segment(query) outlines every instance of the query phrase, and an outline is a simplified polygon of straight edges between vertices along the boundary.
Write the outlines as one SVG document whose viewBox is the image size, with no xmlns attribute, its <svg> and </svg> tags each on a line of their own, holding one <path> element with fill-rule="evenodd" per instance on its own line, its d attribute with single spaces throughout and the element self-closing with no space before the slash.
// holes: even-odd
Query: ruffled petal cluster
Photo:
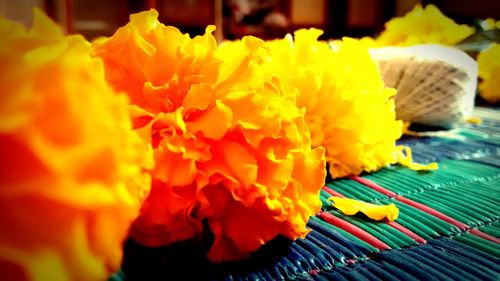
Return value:
<svg viewBox="0 0 500 281">
<path fill-rule="evenodd" d="M 479 86 L 479 95 L 486 100 L 492 103 L 496 103 L 500 102 L 500 43 L 492 43 L 489 47 L 479 53 L 477 57 L 478 68 L 480 81 Z"/>
<path fill-rule="evenodd" d="M 150 177 L 143 170 L 152 166 L 152 153 L 133 130 L 127 107 L 127 96 L 117 94 L 106 84 L 102 62 L 90 56 L 91 45 L 80 36 L 65 37 L 58 26 L 39 11 L 35 10 L 34 27 L 27 31 L 24 26 L 0 18 L 0 111 L 0 270 L 2 277 L 11 280 L 103 280 L 119 267 L 122 256 L 122 243 L 127 235 L 131 222 L 137 217 L 140 205 L 150 191 Z"/>
<path fill-rule="evenodd" d="M 310 133 L 304 120 L 304 111 L 296 106 L 297 89 L 284 85 L 279 78 L 260 75 L 261 66 L 270 56 L 263 40 L 252 37 L 239 41 L 237 50 L 219 47 L 211 33 L 214 27 L 208 27 L 205 35 L 192 38 L 158 22 L 155 10 L 132 15 L 129 23 L 117 31 L 112 37 L 95 42 L 95 54 L 104 60 L 108 82 L 116 89 L 128 93 L 134 105 L 131 109 L 135 127 L 144 140 L 153 146 L 156 164 L 151 173 L 153 180 L 151 193 L 143 205 L 139 218 L 134 222 L 131 234 L 134 239 L 147 246 L 167 245 L 180 240 L 195 238 L 203 231 L 204 221 L 216 238 L 207 256 L 213 261 L 233 260 L 243 258 L 279 234 L 294 239 L 307 233 L 306 221 L 320 209 L 319 191 L 324 183 L 325 171 L 324 149 L 311 149 Z"/>
<path fill-rule="evenodd" d="M 296 31 L 293 39 L 290 35 L 280 40 L 271 41 L 267 44 L 271 54 L 271 59 L 267 60 L 264 72 L 268 75 L 278 75 L 286 84 L 298 89 L 297 105 L 306 110 L 306 122 L 311 132 L 312 147 L 325 147 L 330 174 L 334 178 L 357 174 L 365 171 L 372 172 L 397 161 L 395 141 L 402 135 L 402 122 L 396 120 L 394 100 L 395 90 L 384 86 L 377 64 L 371 58 L 366 47 L 358 40 L 346 38 L 329 46 L 328 43 L 317 40 L 323 31 L 314 29 Z"/>
<path fill-rule="evenodd" d="M 467 37 L 473 33 L 474 29 L 464 24 L 457 24 L 451 19 L 442 14 L 440 10 L 432 4 L 426 5 L 424 9 L 420 4 L 417 4 L 414 9 L 402 17 L 397 17 L 390 20 L 385 24 L 385 29 L 375 40 L 375 46 L 408 46 L 420 44 L 433 43 L 445 45 L 454 45 Z"/>
</svg>

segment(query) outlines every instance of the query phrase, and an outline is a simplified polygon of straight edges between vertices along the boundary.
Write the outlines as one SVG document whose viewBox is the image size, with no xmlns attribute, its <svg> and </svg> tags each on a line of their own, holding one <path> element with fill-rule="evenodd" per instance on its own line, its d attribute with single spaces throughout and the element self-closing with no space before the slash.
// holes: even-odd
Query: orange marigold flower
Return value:
<svg viewBox="0 0 500 281">
<path fill-rule="evenodd" d="M 449 18 L 441 13 L 437 7 L 431 4 L 427 5 L 423 8 L 420 4 L 417 4 L 412 11 L 408 12 L 404 17 L 397 17 L 390 20 L 385 24 L 385 30 L 378 36 L 374 42 L 376 46 L 408 46 L 412 45 L 433 43 L 447 45 L 454 45 L 469 36 L 474 32 L 474 28 L 464 24 L 459 25 Z"/>
<path fill-rule="evenodd" d="M 356 174 L 366 171 L 370 172 L 397 161 L 395 141 L 402 135 L 402 122 L 396 120 L 393 96 L 397 91 L 384 86 L 377 64 L 372 60 L 366 47 L 359 41 L 347 38 L 330 46 L 326 43 L 317 40 L 323 31 L 314 29 L 296 31 L 294 38 L 290 35 L 280 40 L 275 40 L 268 43 L 272 59 L 267 62 L 267 73 L 278 75 L 288 84 L 298 89 L 297 105 L 306 109 L 306 121 L 312 135 L 312 147 L 323 146 L 326 150 L 326 159 L 330 166 L 329 171 L 333 178 Z"/>
<path fill-rule="evenodd" d="M 120 266 L 122 255 L 122 242 L 126 236 L 131 222 L 137 216 L 141 202 L 149 192 L 150 184 L 149 176 L 142 169 L 152 165 L 152 155 L 133 129 L 127 110 L 127 97 L 118 95 L 106 84 L 102 62 L 90 56 L 91 45 L 80 36 L 65 37 L 58 26 L 39 11 L 35 10 L 34 27 L 28 31 L 22 25 L 13 23 L 5 19 L 0 19 L 0 35 L 2 42 L 0 49 L 0 173 L 0 229 L 0 273 L 11 280 L 103 280 Z"/>
<path fill-rule="evenodd" d="M 304 112 L 295 106 L 296 90 L 283 84 L 276 78 L 259 75 L 259 67 L 269 55 L 264 41 L 251 36 L 240 42 L 240 49 L 234 52 L 219 48 L 211 33 L 215 28 L 208 26 L 205 35 L 192 38 L 158 22 L 155 10 L 132 15 L 128 24 L 117 31 L 112 37 L 95 42 L 95 54 L 104 60 L 108 80 L 114 88 L 127 92 L 135 105 L 131 108 L 136 129 L 145 140 L 153 145 L 156 165 L 151 173 L 153 178 L 152 190 L 141 210 L 141 214 L 134 224 L 131 233 L 134 239 L 148 246 L 164 245 L 198 236 L 202 229 L 202 221 L 206 220 L 216 238 L 207 256 L 213 261 L 240 259 L 259 248 L 263 244 L 280 234 L 294 239 L 307 233 L 306 224 L 309 217 L 320 210 L 319 192 L 324 182 L 325 172 L 324 149 L 311 149 L 310 135 L 304 120 Z"/>
<path fill-rule="evenodd" d="M 478 54 L 477 60 L 479 71 L 479 77 L 481 80 L 479 84 L 479 95 L 486 100 L 492 103 L 496 103 L 500 102 L 500 43 L 492 43 L 489 47 L 485 49 Z"/>
</svg>

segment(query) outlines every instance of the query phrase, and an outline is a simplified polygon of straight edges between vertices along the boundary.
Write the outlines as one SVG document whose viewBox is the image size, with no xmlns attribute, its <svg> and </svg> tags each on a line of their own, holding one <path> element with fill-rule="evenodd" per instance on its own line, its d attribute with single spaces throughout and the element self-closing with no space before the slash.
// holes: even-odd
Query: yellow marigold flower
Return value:
<svg viewBox="0 0 500 281">
<path fill-rule="evenodd" d="M 474 29 L 464 24 L 460 25 L 456 23 L 451 19 L 442 14 L 440 10 L 435 5 L 429 4 L 424 8 L 418 3 L 413 10 L 409 12 L 403 17 L 399 17 L 391 19 L 385 25 L 385 30 L 376 38 L 375 43 L 378 46 L 407 46 L 420 44 L 433 43 L 445 45 L 454 45 L 467 37 L 473 33 Z"/>
<path fill-rule="evenodd" d="M 58 26 L 39 11 L 35 10 L 34 27 L 28 31 L 23 26 L 0 18 L 0 36 L 2 40 L 0 47 L 0 171 L 0 230 L 0 273 L 11 280 L 103 280 L 120 266 L 122 255 L 122 243 L 133 219 L 137 216 L 141 202 L 149 192 L 150 184 L 149 176 L 142 171 L 152 164 L 152 156 L 133 129 L 127 110 L 127 97 L 118 95 L 106 84 L 101 60 L 90 57 L 91 45 L 80 36 L 65 37 Z"/>
<path fill-rule="evenodd" d="M 393 96 L 396 90 L 385 87 L 377 65 L 371 58 L 366 47 L 357 40 L 347 38 L 340 42 L 334 43 L 331 49 L 328 44 L 317 40 L 322 31 L 315 29 L 295 31 L 294 39 L 289 35 L 284 39 L 267 42 L 273 59 L 267 61 L 266 66 L 267 75 L 278 75 L 286 83 L 298 89 L 297 105 L 306 110 L 306 121 L 311 133 L 313 147 L 324 147 L 331 177 L 335 178 L 360 173 L 364 171 L 371 172 L 396 161 L 396 153 L 395 141 L 402 135 L 402 121 L 396 121 Z"/>
<path fill-rule="evenodd" d="M 373 37 L 365 36 L 366 37 L 359 38 L 359 42 L 363 45 L 368 48 L 374 48 L 377 46 L 377 42 L 376 41 Z M 336 44 L 339 40 L 333 40 L 332 39 L 331 44 Z"/>
<path fill-rule="evenodd" d="M 500 102 L 500 43 L 492 43 L 489 47 L 479 53 L 477 59 L 479 71 L 479 77 L 481 80 L 479 84 L 479 93 L 481 97 L 490 102 L 495 103 Z"/>
<path fill-rule="evenodd" d="M 264 41 L 251 37 L 241 41 L 239 50 L 219 49 L 211 32 L 215 28 L 208 26 L 205 35 L 192 38 L 158 22 L 156 10 L 131 15 L 131 21 L 111 37 L 95 42 L 95 54 L 104 60 L 108 80 L 114 88 L 127 92 L 134 104 L 132 110 L 136 129 L 146 141 L 153 145 L 156 165 L 151 174 L 153 178 L 152 190 L 132 228 L 132 237 L 146 246 L 159 246 L 198 236 L 202 229 L 202 221 L 206 220 L 216 238 L 207 256 L 213 261 L 233 260 L 243 258 L 279 234 L 294 239 L 307 233 L 306 224 L 309 217 L 320 210 L 319 191 L 324 183 L 325 171 L 324 149 L 311 149 L 310 135 L 304 120 L 304 112 L 295 106 L 296 90 L 281 83 L 279 79 L 259 75 L 259 67 L 269 56 Z"/>
<path fill-rule="evenodd" d="M 328 201 L 332 201 L 332 205 L 343 213 L 347 215 L 354 215 L 359 212 L 363 213 L 368 217 L 375 220 L 381 220 L 386 218 L 390 221 L 396 220 L 399 214 L 399 210 L 393 203 L 386 205 L 377 205 L 364 202 L 352 199 L 333 196 L 328 199 Z"/>
<path fill-rule="evenodd" d="M 483 21 L 482 20 L 481 27 L 485 30 L 489 30 L 500 29 L 500 21 L 498 21 L 492 18 L 488 18 Z"/>
</svg>

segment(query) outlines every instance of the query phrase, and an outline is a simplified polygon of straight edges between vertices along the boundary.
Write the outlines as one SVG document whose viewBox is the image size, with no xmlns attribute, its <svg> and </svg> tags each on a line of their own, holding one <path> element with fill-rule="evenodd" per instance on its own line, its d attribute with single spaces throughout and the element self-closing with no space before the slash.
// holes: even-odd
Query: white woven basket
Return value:
<svg viewBox="0 0 500 281">
<path fill-rule="evenodd" d="M 436 45 L 418 45 L 409 47 L 387 47 L 370 49 L 371 56 L 379 63 L 382 77 L 387 86 L 396 88 L 398 92 L 395 98 L 397 118 L 419 124 L 449 128 L 453 127 L 469 117 L 473 109 L 477 83 L 477 62 L 465 53 L 455 48 Z"/>
</svg>

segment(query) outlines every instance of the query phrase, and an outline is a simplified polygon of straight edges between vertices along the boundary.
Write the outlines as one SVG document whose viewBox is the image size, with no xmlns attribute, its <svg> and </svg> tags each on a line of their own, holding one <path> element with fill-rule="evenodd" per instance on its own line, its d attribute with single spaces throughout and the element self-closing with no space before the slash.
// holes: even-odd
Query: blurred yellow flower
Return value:
<svg viewBox="0 0 500 281">
<path fill-rule="evenodd" d="M 283 39 L 268 42 L 267 46 L 270 50 L 271 58 L 267 60 L 262 75 L 279 76 L 287 85 L 298 88 L 297 105 L 306 110 L 306 121 L 311 133 L 312 147 L 325 147 L 330 174 L 334 178 L 360 174 L 364 171 L 372 172 L 397 161 L 395 141 L 402 135 L 402 121 L 396 121 L 393 96 L 397 91 L 384 86 L 377 64 L 371 58 L 366 47 L 357 40 L 346 38 L 342 41 L 334 42 L 331 47 L 325 42 L 316 40 L 323 31 L 313 29 L 296 31 L 293 40 L 291 34 Z"/>
<path fill-rule="evenodd" d="M 500 102 L 500 43 L 492 43 L 489 47 L 479 53 L 477 57 L 480 81 L 479 86 L 479 95 L 486 100 L 490 102 L 495 103 Z"/>
<path fill-rule="evenodd" d="M 211 32 L 215 29 L 210 25 L 204 35 L 192 38 L 158 22 L 158 13 L 152 10 L 132 15 L 129 23 L 117 31 L 112 37 L 95 42 L 95 54 L 104 60 L 108 80 L 115 89 L 123 90 L 131 97 L 135 128 L 147 142 L 153 145 L 156 165 L 151 174 L 153 178 L 152 190 L 132 228 L 132 238 L 147 246 L 165 245 L 198 236 L 202 229 L 202 221 L 207 220 L 208 226 L 216 238 L 207 256 L 213 261 L 242 259 L 279 234 L 294 239 L 307 233 L 306 225 L 308 218 L 320 210 L 319 192 L 324 183 L 325 173 L 324 149 L 320 148 L 312 149 L 309 131 L 304 120 L 304 112 L 295 106 L 296 89 L 284 85 L 278 78 L 259 75 L 260 66 L 269 56 L 264 41 L 250 36 L 239 42 L 239 49 L 219 48 Z"/>
<path fill-rule="evenodd" d="M 417 4 L 413 10 L 409 12 L 404 16 L 391 19 L 385 25 L 385 30 L 375 39 L 374 46 L 409 46 L 413 45 L 433 43 L 445 45 L 454 45 L 467 37 L 473 33 L 474 29 L 464 24 L 459 25 L 449 18 L 442 14 L 440 10 L 432 4 L 426 5 L 424 9 L 420 4 Z"/>
<path fill-rule="evenodd" d="M 354 215 L 359 212 L 363 213 L 368 217 L 375 220 L 382 220 L 386 218 L 390 221 L 396 220 L 399 214 L 399 210 L 393 203 L 386 205 L 377 205 L 364 202 L 352 199 L 333 196 L 328 199 L 328 201 L 331 201 L 333 206 L 338 209 L 343 213 L 347 215 Z"/>
<path fill-rule="evenodd" d="M 119 96 L 106 84 L 101 60 L 90 57 L 91 45 L 80 36 L 63 36 L 60 28 L 39 11 L 35 10 L 34 27 L 28 31 L 23 26 L 0 18 L 0 89 L 0 213 L 0 270 L 2 277 L 11 280 L 103 280 L 120 266 L 122 255 L 122 243 L 127 234 L 131 222 L 138 214 L 140 204 L 149 192 L 150 184 L 149 177 L 142 169 L 152 165 L 152 156 L 136 133 L 132 131 L 130 118 L 126 108 L 127 96 Z"/>
<path fill-rule="evenodd" d="M 481 23 L 481 27 L 485 30 L 489 30 L 500 29 L 500 21 L 498 21 L 492 18 L 487 18 Z"/>
</svg>

